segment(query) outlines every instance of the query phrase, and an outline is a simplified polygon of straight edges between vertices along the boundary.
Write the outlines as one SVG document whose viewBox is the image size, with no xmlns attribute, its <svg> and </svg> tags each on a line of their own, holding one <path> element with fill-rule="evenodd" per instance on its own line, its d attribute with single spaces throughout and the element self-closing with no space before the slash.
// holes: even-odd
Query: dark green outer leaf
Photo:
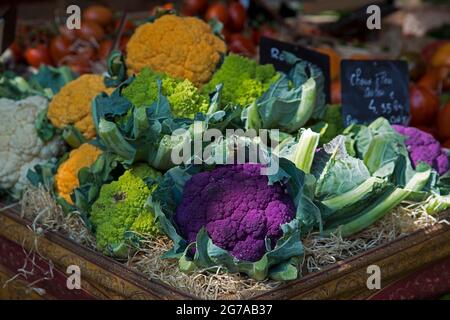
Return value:
<svg viewBox="0 0 450 320">
<path fill-rule="evenodd" d="M 46 89 L 50 89 L 53 95 L 57 94 L 63 86 L 64 86 L 69 82 L 74 80 L 75 76 L 70 69 L 66 66 L 59 67 L 57 68 L 45 65 L 41 65 L 39 69 L 37 74 L 33 75 L 30 79 L 30 83 L 35 87 L 42 90 Z"/>
<path fill-rule="evenodd" d="M 57 128 L 56 128 L 52 125 L 47 117 L 47 114 L 48 108 L 45 108 L 45 109 L 41 111 L 35 121 L 35 127 L 38 135 L 41 140 L 45 142 L 52 140 L 55 135 L 57 131 Z"/>
</svg>

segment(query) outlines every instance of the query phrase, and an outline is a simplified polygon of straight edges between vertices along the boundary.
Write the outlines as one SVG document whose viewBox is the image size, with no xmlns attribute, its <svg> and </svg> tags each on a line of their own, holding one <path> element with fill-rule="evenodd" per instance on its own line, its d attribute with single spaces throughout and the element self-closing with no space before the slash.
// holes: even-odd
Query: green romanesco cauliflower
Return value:
<svg viewBox="0 0 450 320">
<path fill-rule="evenodd" d="M 165 77 L 164 75 L 156 73 L 151 70 L 145 67 L 134 80 L 130 85 L 123 89 L 122 95 L 129 100 L 137 107 L 141 107 L 153 103 L 157 99 L 158 91 L 157 80 Z"/>
<path fill-rule="evenodd" d="M 159 229 L 155 221 L 154 213 L 148 210 L 145 206 L 148 198 L 156 187 L 156 183 L 149 188 L 144 180 L 150 179 L 157 179 L 160 175 L 160 173 L 148 166 L 142 164 L 128 170 L 117 180 L 105 185 L 101 188 L 99 197 L 93 205 L 90 218 L 96 230 L 95 231 L 98 249 L 108 255 L 119 257 L 126 257 L 128 253 L 128 247 L 126 243 L 126 233 L 131 231 L 140 234 L 150 234 L 154 235 L 158 233 Z"/>
<path fill-rule="evenodd" d="M 199 112 L 205 113 L 208 111 L 209 103 L 207 96 L 200 94 L 197 88 L 187 79 L 182 81 L 167 77 L 162 82 L 163 95 L 167 97 L 173 113 L 176 117 L 194 118 L 195 114 Z"/>
<path fill-rule="evenodd" d="M 130 100 L 136 107 L 148 106 L 157 100 L 158 92 L 157 80 L 160 79 L 162 82 L 162 94 L 167 97 L 174 116 L 180 118 L 193 118 L 197 112 L 201 112 L 206 113 L 209 106 L 209 100 L 207 95 L 201 94 L 197 88 L 187 79 L 183 80 L 175 79 L 163 74 L 158 74 L 147 68 L 144 68 L 132 83 L 122 91 L 123 96 Z"/>
<path fill-rule="evenodd" d="M 260 97 L 263 93 L 269 89 L 270 85 L 278 79 L 280 75 L 272 65 L 259 65 L 254 61 L 238 55 L 230 54 L 224 60 L 222 65 L 209 82 L 202 89 L 203 92 L 210 94 L 215 90 L 216 86 L 222 83 L 223 87 L 221 101 L 222 105 L 233 104 L 244 106 L 248 106 Z"/>
</svg>

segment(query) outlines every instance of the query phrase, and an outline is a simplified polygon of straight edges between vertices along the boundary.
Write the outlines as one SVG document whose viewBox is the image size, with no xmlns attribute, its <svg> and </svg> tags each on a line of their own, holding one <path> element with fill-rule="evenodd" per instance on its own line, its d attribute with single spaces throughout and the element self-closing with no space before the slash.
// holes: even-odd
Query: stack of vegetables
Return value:
<svg viewBox="0 0 450 320">
<path fill-rule="evenodd" d="M 260 65 L 249 59 L 231 54 L 225 56 L 226 46 L 209 25 L 195 18 L 164 15 L 153 22 L 140 26 L 128 43 L 126 59 L 115 53 L 111 56 L 109 75 L 103 79 L 99 76 L 85 75 L 63 86 L 50 102 L 45 125 L 52 138 L 61 135 L 73 150 L 59 161 L 40 163 L 27 173 L 33 184 L 46 186 L 67 212 L 80 215 L 96 236 L 98 251 L 122 260 L 139 247 L 143 237 L 170 237 L 174 248 L 165 254 L 165 258 L 178 259 L 180 268 L 185 272 L 222 267 L 229 272 L 240 272 L 259 280 L 265 279 L 290 280 L 300 276 L 299 265 L 304 252 L 301 240 L 311 231 L 352 235 L 368 227 L 407 199 L 434 199 L 430 211 L 444 210 L 450 202 L 446 197 L 450 191 L 448 156 L 435 141 L 426 136 L 419 140 L 415 135 L 424 135 L 406 128 L 392 126 L 382 117 L 368 126 L 358 125 L 343 129 L 339 108 L 325 105 L 322 72 L 315 66 L 285 52 L 286 61 L 293 66 L 287 74 L 277 72 L 272 65 Z M 281 132 L 275 148 L 246 137 L 236 136 L 213 142 L 211 146 L 215 157 L 197 161 L 196 154 L 182 165 L 174 164 L 172 154 L 211 127 L 223 132 L 227 129 L 277 129 Z M 237 144 L 250 148 L 257 145 L 269 161 L 247 159 L 241 164 L 227 164 L 223 161 Z M 280 168 L 263 176 L 263 171 L 276 162 Z M 419 152 L 427 145 L 432 152 Z"/>
<path fill-rule="evenodd" d="M 38 69 L 41 65 L 66 66 L 76 73 L 81 74 L 104 71 L 104 64 L 113 46 L 113 41 L 117 35 L 120 19 L 119 15 L 106 6 L 94 4 L 82 9 L 80 29 L 68 29 L 65 18 L 61 20 L 62 25 L 56 25 L 54 21 L 50 23 L 41 21 L 38 23 L 19 20 L 15 40 L 10 47 L 15 64 L 25 64 Z M 124 25 L 123 32 L 118 42 L 119 47 L 124 50 L 130 35 L 136 26 L 128 18 Z M 61 19 L 57 18 L 57 22 Z"/>
</svg>

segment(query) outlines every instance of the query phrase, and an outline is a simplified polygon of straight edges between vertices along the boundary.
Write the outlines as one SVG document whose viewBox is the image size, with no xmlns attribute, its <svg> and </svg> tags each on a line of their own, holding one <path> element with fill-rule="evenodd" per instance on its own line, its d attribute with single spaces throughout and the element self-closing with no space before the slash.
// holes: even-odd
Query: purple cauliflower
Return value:
<svg viewBox="0 0 450 320">
<path fill-rule="evenodd" d="M 179 228 L 181 235 L 190 242 L 194 242 L 200 229 L 204 226 L 214 244 L 223 249 L 227 250 L 233 256 L 241 260 L 254 262 L 259 260 L 266 251 L 264 238 L 270 239 L 273 245 L 282 235 L 281 225 L 292 220 L 295 214 L 295 207 L 285 188 L 280 184 L 268 185 L 268 177 L 260 174 L 261 164 L 244 164 L 242 165 L 228 165 L 218 166 L 213 170 L 196 174 L 186 183 L 182 200 L 176 211 L 175 221 Z"/>
<path fill-rule="evenodd" d="M 441 175 L 445 173 L 449 170 L 449 165 L 448 154 L 441 147 L 440 143 L 431 135 L 416 128 L 397 125 L 393 125 L 394 129 L 403 136 L 407 137 L 406 144 L 412 161 L 415 167 L 421 161 L 430 165 Z"/>
</svg>

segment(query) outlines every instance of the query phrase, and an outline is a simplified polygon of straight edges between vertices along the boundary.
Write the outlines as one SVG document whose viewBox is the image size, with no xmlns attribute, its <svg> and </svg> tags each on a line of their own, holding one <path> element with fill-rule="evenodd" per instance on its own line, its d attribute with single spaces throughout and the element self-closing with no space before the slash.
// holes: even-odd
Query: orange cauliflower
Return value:
<svg viewBox="0 0 450 320">
<path fill-rule="evenodd" d="M 69 158 L 60 165 L 55 176 L 55 186 L 57 194 L 66 200 L 68 203 L 73 204 L 71 197 L 74 189 L 79 186 L 78 174 L 79 170 L 85 167 L 90 167 L 96 160 L 102 151 L 96 147 L 88 143 L 84 143 L 78 148 L 71 151 L 69 155 Z"/>
<path fill-rule="evenodd" d="M 127 52 L 126 65 L 130 74 L 138 74 L 143 68 L 148 67 L 157 72 L 161 72 L 178 79 L 188 79 L 198 87 L 209 81 L 220 59 L 221 53 L 225 53 L 226 49 L 225 42 L 215 35 L 209 25 L 200 19 L 192 17 L 181 17 L 173 15 L 164 15 L 152 23 L 146 23 L 137 28 L 127 45 Z"/>
<path fill-rule="evenodd" d="M 91 111 L 91 102 L 99 93 L 103 92 L 111 93 L 113 89 L 107 89 L 103 82 L 103 77 L 99 75 L 89 74 L 81 76 L 75 80 L 68 83 L 55 95 L 49 105 L 47 116 L 53 125 L 58 128 L 63 128 L 68 125 L 73 125 L 88 139 L 95 137 L 95 126 L 93 122 Z"/>
</svg>

